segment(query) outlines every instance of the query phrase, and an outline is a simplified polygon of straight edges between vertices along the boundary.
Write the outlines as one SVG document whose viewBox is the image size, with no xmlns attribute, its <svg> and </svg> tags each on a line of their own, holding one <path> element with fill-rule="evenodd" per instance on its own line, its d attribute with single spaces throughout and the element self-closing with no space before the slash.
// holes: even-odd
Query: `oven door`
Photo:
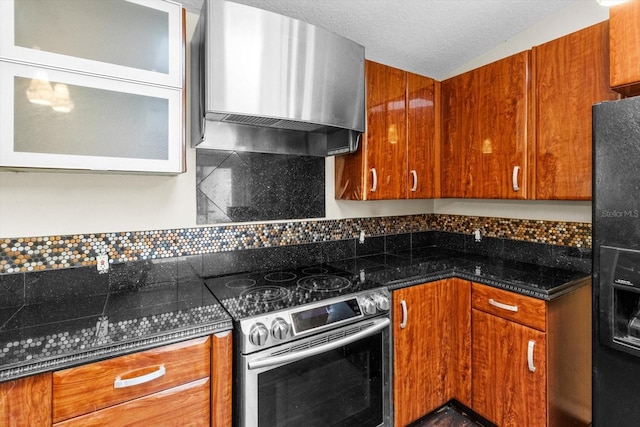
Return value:
<svg viewBox="0 0 640 427">
<path fill-rule="evenodd" d="M 244 427 L 304 426 L 309 427 L 347 426 L 374 427 L 391 425 L 391 392 L 390 371 L 391 367 L 390 320 L 385 317 L 365 321 L 242 357 L 239 400 L 240 412 L 240 425 Z"/>
</svg>

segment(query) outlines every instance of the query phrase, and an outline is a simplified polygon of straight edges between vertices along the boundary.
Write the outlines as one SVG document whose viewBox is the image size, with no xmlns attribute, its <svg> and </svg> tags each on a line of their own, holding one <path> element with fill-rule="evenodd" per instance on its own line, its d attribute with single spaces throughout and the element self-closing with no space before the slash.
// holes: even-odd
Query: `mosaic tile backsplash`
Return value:
<svg viewBox="0 0 640 427">
<path fill-rule="evenodd" d="M 239 224 L 176 229 L 86 234 L 82 235 L 0 238 L 0 274 L 5 274 L 95 265 L 97 254 L 108 254 L 111 263 L 116 263 L 249 249 L 273 247 L 357 238 L 362 230 L 367 237 L 432 230 L 469 234 L 480 228 L 482 236 L 590 249 L 592 244 L 591 223 L 585 223 L 464 216 L 436 214 L 330 220 L 310 220 L 295 222 L 255 224 Z"/>
</svg>

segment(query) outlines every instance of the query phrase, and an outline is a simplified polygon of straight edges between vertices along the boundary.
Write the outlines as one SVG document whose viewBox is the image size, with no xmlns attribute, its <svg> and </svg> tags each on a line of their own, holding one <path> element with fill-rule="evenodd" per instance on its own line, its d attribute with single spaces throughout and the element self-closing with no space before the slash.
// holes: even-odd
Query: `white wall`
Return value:
<svg viewBox="0 0 640 427">
<path fill-rule="evenodd" d="M 0 172 L 0 238 L 40 236 L 195 227 L 196 209 L 195 186 L 195 149 L 187 148 L 187 172 L 178 176 L 163 176 L 46 172 Z M 590 221 L 590 203 L 584 202 L 519 202 L 444 199 L 439 200 L 352 202 L 334 200 L 334 159 L 329 157 L 326 161 L 327 186 L 326 215 L 328 219 L 427 213 L 440 213 L 576 221 Z M 595 0 L 579 0 L 567 9 L 538 26 L 507 42 L 456 71 L 456 74 L 603 20 L 608 19 L 608 12 L 596 5 Z M 188 34 L 192 33 L 196 16 L 188 14 Z"/>
</svg>

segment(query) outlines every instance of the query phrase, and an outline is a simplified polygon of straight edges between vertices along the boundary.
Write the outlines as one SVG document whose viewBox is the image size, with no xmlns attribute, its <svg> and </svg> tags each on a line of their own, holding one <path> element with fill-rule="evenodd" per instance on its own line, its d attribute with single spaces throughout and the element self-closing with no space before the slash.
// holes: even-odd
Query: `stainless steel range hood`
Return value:
<svg viewBox="0 0 640 427">
<path fill-rule="evenodd" d="M 364 48 L 356 43 L 318 27 L 274 13 L 224 0 L 205 0 L 191 44 L 192 145 L 199 148 L 320 156 L 326 156 L 356 151 L 365 124 Z"/>
</svg>

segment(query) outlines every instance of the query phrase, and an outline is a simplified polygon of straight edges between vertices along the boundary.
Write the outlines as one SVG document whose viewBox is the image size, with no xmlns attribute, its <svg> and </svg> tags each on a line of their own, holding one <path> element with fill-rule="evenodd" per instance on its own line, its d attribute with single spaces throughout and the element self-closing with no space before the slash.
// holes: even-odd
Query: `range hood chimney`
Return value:
<svg viewBox="0 0 640 427">
<path fill-rule="evenodd" d="M 365 129 L 364 47 L 343 37 L 304 22 L 256 8 L 223 0 L 205 0 L 191 44 L 192 146 L 199 148 L 317 156 L 326 156 L 354 152 Z"/>
</svg>

